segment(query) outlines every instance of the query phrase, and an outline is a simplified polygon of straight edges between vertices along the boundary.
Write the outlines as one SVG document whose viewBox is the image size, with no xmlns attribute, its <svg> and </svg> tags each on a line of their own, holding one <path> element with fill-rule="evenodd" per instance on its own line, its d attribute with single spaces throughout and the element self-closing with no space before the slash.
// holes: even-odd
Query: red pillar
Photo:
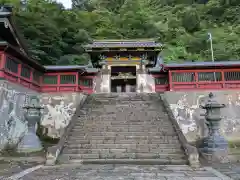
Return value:
<svg viewBox="0 0 240 180">
<path fill-rule="evenodd" d="M 225 88 L 225 77 L 223 69 L 221 72 L 222 80 L 221 78 L 222 82 L 222 88 Z"/>
<path fill-rule="evenodd" d="M 18 77 L 18 83 L 21 84 L 21 78 L 20 80 L 21 74 L 22 64 L 20 62 L 18 65 L 18 73 L 17 73 L 18 75 L 17 79 Z"/>
<path fill-rule="evenodd" d="M 169 69 L 168 73 L 169 81 L 169 91 L 172 91 L 172 87 L 173 89 L 172 84 L 172 73 Z"/>
<path fill-rule="evenodd" d="M 4 78 L 4 71 L 3 71 L 5 66 L 6 58 L 5 54 L 2 52 L 0 52 L 0 70 L 1 68 L 0 74 L 0 78 Z"/>
<path fill-rule="evenodd" d="M 57 77 L 57 92 L 61 91 L 60 90 L 60 74 L 58 74 Z"/>
<path fill-rule="evenodd" d="M 77 71 L 75 76 L 76 78 L 75 87 L 75 91 L 78 91 L 78 85 L 79 77 L 79 73 Z"/>
</svg>

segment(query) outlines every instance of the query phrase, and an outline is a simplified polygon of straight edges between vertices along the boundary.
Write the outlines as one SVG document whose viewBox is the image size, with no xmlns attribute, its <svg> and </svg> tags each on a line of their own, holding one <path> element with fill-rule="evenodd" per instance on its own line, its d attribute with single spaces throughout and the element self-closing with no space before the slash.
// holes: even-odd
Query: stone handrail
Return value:
<svg viewBox="0 0 240 180">
<path fill-rule="evenodd" d="M 71 131 L 75 124 L 75 122 L 79 115 L 80 115 L 81 109 L 84 105 L 89 97 L 89 95 L 85 95 L 87 96 L 84 96 L 80 103 L 77 107 L 75 114 L 72 116 L 71 120 L 68 125 L 69 126 L 65 127 L 64 132 L 60 138 L 60 139 L 57 145 L 53 146 L 48 148 L 46 156 L 46 165 L 54 165 L 56 162 L 58 158 L 69 135 L 70 130 Z"/>
<path fill-rule="evenodd" d="M 175 130 L 176 131 L 179 138 L 179 140 L 181 144 L 184 149 L 186 156 L 187 154 L 189 165 L 193 168 L 199 168 L 200 166 L 199 158 L 199 154 L 197 148 L 193 146 L 188 143 L 186 138 L 183 133 L 177 121 L 176 120 L 172 111 L 170 108 L 170 105 L 164 96 L 164 94 L 161 94 L 160 97 L 167 112 L 170 120 L 172 123 Z"/>
</svg>

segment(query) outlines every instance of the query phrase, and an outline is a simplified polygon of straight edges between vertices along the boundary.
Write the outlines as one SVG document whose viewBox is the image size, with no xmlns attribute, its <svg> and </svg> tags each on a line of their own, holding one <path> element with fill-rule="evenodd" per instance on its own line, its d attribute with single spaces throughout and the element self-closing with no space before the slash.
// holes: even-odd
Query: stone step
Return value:
<svg viewBox="0 0 240 180">
<path fill-rule="evenodd" d="M 71 132 L 69 134 L 69 139 L 76 137 L 76 139 L 82 139 L 83 137 L 86 139 L 90 139 L 92 136 L 92 139 L 131 139 L 140 139 L 144 140 L 149 139 L 161 139 L 161 136 L 162 137 L 166 136 L 165 140 L 166 139 L 172 139 L 171 136 L 176 136 L 176 133 L 172 131 L 166 132 L 146 132 L 148 131 L 138 132 L 140 131 L 133 133 L 135 132 L 122 132 L 110 131 L 112 132 L 104 131 L 105 132 L 97 131 L 92 132 L 81 130 L 82 131 L 78 133 L 77 131 Z M 130 136 L 141 136 L 141 137 L 136 137 L 136 138 Z M 142 136 L 146 136 L 144 137 L 142 137 Z M 158 135 L 158 138 L 157 137 Z M 163 139 L 165 138 L 162 138 Z"/>
<path fill-rule="evenodd" d="M 110 124 L 110 123 L 122 125 L 127 125 L 133 123 L 139 123 L 139 125 L 145 125 L 143 124 L 149 125 L 153 125 L 158 124 L 163 126 L 172 124 L 166 117 L 162 118 L 159 116 L 154 117 L 143 115 L 134 116 L 130 115 L 126 117 L 122 116 L 124 115 L 117 117 L 119 116 L 114 114 L 112 115 L 108 115 L 100 116 L 102 115 L 97 116 L 97 115 L 92 116 L 85 115 L 78 117 L 78 121 L 75 123 L 78 124 L 83 122 L 86 123 L 95 123 L 102 122 Z M 148 121 L 146 118 L 147 116 L 149 119 Z M 88 121 L 83 121 L 86 120 Z"/>
<path fill-rule="evenodd" d="M 106 145 L 107 147 L 112 145 L 115 144 L 138 144 L 147 146 L 151 144 L 170 144 L 168 143 L 174 144 L 175 142 L 175 144 L 179 143 L 179 140 L 123 140 L 119 139 L 121 140 L 103 140 L 102 144 Z M 70 143 L 71 145 L 71 143 L 82 144 L 91 144 L 95 145 L 92 143 L 96 141 L 93 140 L 91 141 L 89 140 L 81 140 L 75 139 L 71 139 L 67 141 Z M 98 144 L 96 143 L 96 145 L 100 145 Z"/>
<path fill-rule="evenodd" d="M 127 148 L 125 149 L 134 148 L 147 148 L 145 147 L 152 149 L 159 149 L 170 148 L 181 149 L 181 145 L 179 143 L 177 144 L 172 143 L 164 144 L 166 143 L 160 144 L 162 143 L 154 144 L 154 143 L 146 145 L 144 144 L 101 144 L 103 143 L 95 144 L 81 144 L 75 143 L 73 144 L 68 142 L 63 146 L 66 148 L 72 148 L 77 149 L 75 148 L 84 149 L 118 149 Z"/>
<path fill-rule="evenodd" d="M 126 121 L 110 120 L 106 119 L 102 120 L 89 120 L 85 121 L 81 119 L 81 120 L 76 122 L 75 125 L 75 126 L 92 125 L 98 126 L 100 125 L 104 126 L 109 125 L 116 127 L 124 127 L 128 126 L 129 127 L 133 126 L 156 127 L 156 126 L 161 127 L 167 127 L 171 126 L 172 128 L 172 124 L 170 122 L 162 121 L 151 121 L 145 122 L 147 121 L 142 122 L 138 121 Z"/>
<path fill-rule="evenodd" d="M 168 115 L 159 99 L 159 95 L 153 94 L 141 94 L 133 93 L 127 94 L 103 94 L 91 95 L 91 100 L 83 106 L 84 113 L 79 116 L 65 143 L 60 159 L 62 163 L 86 162 L 91 163 L 126 162 L 130 163 L 139 162 L 149 162 L 149 161 L 162 164 L 186 164 L 186 157 L 178 138 L 177 134 L 174 129 Z"/>
<path fill-rule="evenodd" d="M 103 159 L 107 158 L 114 159 L 169 159 L 167 160 L 176 159 L 185 159 L 185 154 L 172 154 L 166 153 L 168 154 L 158 153 L 130 153 L 124 152 L 117 150 L 118 151 L 108 153 L 104 152 L 103 153 L 77 154 L 70 154 L 64 153 L 63 158 L 68 158 L 69 160 L 74 159 Z"/>
<path fill-rule="evenodd" d="M 98 111 L 88 112 L 92 114 L 88 114 L 86 113 L 81 115 L 80 114 L 80 118 L 87 118 L 91 119 L 95 118 L 97 120 L 102 119 L 106 119 L 113 120 L 117 119 L 120 121 L 129 120 L 129 121 L 133 120 L 137 120 L 142 122 L 143 121 L 154 120 L 160 121 L 160 120 L 164 122 L 165 121 L 167 121 L 168 115 L 159 114 L 150 114 L 150 112 L 145 112 L 135 113 L 131 112 L 119 111 L 112 112 L 114 111 L 108 112 L 104 112 L 104 110 L 100 111 L 100 110 Z M 140 111 L 144 111 L 142 110 L 137 110 Z"/>
<path fill-rule="evenodd" d="M 147 142 L 148 145 L 148 143 L 157 142 L 168 143 L 170 142 L 175 143 L 179 143 L 179 141 L 177 137 L 167 136 L 161 136 L 163 137 L 155 136 L 91 136 L 77 137 L 73 136 L 68 138 L 68 141 L 76 141 L 77 143 L 81 143 L 81 141 L 85 142 L 87 141 L 90 143 L 95 140 L 103 140 L 103 142 L 108 144 L 113 142 L 116 143 L 120 143 L 125 141 L 127 142 Z M 147 143 L 143 143 L 145 144 Z"/>
<path fill-rule="evenodd" d="M 157 148 L 153 149 L 149 148 L 141 149 L 143 148 L 132 148 L 130 145 L 128 150 L 126 147 L 126 152 L 134 152 L 132 151 L 139 153 L 150 152 L 155 153 L 174 154 L 183 154 L 183 150 L 179 148 L 167 148 L 169 147 L 163 148 Z M 94 153 L 92 154 L 100 153 L 104 152 L 109 153 L 111 152 L 111 149 L 89 149 L 71 148 L 67 148 L 67 147 L 63 149 L 63 153 L 70 154 L 85 154 Z M 130 149 L 131 148 L 133 149 Z"/>
<path fill-rule="evenodd" d="M 77 126 L 83 126 L 81 125 L 88 126 L 98 126 L 99 128 L 99 125 L 104 126 L 123 127 L 135 127 L 139 126 L 140 127 L 161 128 L 172 127 L 172 123 L 171 122 L 167 122 L 163 120 L 148 121 L 139 120 L 135 119 L 131 119 L 127 121 L 124 119 L 112 119 L 114 120 L 99 117 L 97 120 L 96 117 L 92 118 L 86 117 L 84 117 L 76 121 L 74 125 Z"/>
<path fill-rule="evenodd" d="M 145 133 L 150 133 L 158 135 L 157 134 L 159 133 L 161 135 L 170 135 L 174 133 L 175 131 L 172 129 L 163 129 L 165 130 L 161 129 L 143 129 L 142 131 L 143 135 Z M 90 133 L 88 134 L 95 133 L 102 133 L 103 129 L 98 129 L 100 130 L 94 129 L 96 130 L 90 130 L 86 128 L 82 127 L 83 128 L 76 128 L 72 129 L 70 134 L 68 135 L 78 135 L 78 133 Z M 106 127 L 106 130 L 104 129 L 105 132 L 112 133 L 124 134 L 125 135 L 127 133 L 132 133 L 136 132 L 137 133 L 141 132 L 138 128 L 137 130 L 131 129 L 107 129 Z"/>
<path fill-rule="evenodd" d="M 168 131 L 174 132 L 174 129 L 170 126 L 161 127 L 155 126 L 151 128 L 152 127 L 147 126 L 143 127 L 145 126 L 139 127 L 135 126 L 135 127 L 130 125 L 125 127 L 119 126 L 111 126 L 103 125 L 99 126 L 95 125 L 81 125 L 83 126 L 78 125 L 80 126 L 75 126 L 72 130 L 73 133 L 74 131 L 79 132 L 81 130 L 83 130 L 85 132 L 100 132 L 104 131 L 109 132 L 150 132 L 148 131 L 155 132 L 170 132 Z"/>
<path fill-rule="evenodd" d="M 143 127 L 150 128 L 160 128 L 164 129 L 167 127 L 173 127 L 171 123 L 169 122 L 164 121 L 160 120 L 151 121 L 147 122 L 148 121 L 143 121 L 132 119 L 127 122 L 125 121 L 127 120 L 111 120 L 99 118 L 99 119 L 91 119 L 86 117 L 85 119 L 83 118 L 75 123 L 75 127 L 78 127 L 83 125 L 86 126 L 91 126 L 89 127 L 95 126 L 100 127 L 98 126 L 121 127 L 130 127 L 135 128 L 133 127 L 141 128 L 145 128 Z"/>
<path fill-rule="evenodd" d="M 116 119 L 108 119 L 105 117 L 98 117 L 98 120 L 97 117 L 83 117 L 80 119 L 79 117 L 79 119 L 75 124 L 75 126 L 89 125 L 93 125 L 97 126 L 102 125 L 102 126 L 109 125 L 122 127 L 131 126 L 149 127 L 153 127 L 151 126 L 157 127 L 167 127 L 172 126 L 171 122 L 167 122 L 164 120 L 146 121 L 134 119 L 128 119 L 128 121 L 124 120 L 126 119 L 121 120 L 114 118 Z"/>
<path fill-rule="evenodd" d="M 74 139 L 83 140 L 92 140 L 96 139 L 103 140 L 118 139 L 135 140 L 178 140 L 178 136 L 174 135 L 172 135 L 166 136 L 168 135 L 162 136 L 157 136 L 151 135 L 145 134 L 147 135 L 142 134 L 138 135 L 122 135 L 124 134 L 119 135 L 116 133 L 115 135 L 112 133 L 107 136 L 103 135 L 103 134 L 95 136 L 95 135 L 86 134 L 82 134 L 79 136 L 71 136 L 67 139 L 71 140 L 70 139 L 76 140 Z"/>
<path fill-rule="evenodd" d="M 143 165 L 180 165 L 187 164 L 187 160 L 181 159 L 78 159 L 70 160 L 62 158 L 60 158 L 59 161 L 59 163 L 64 164 L 101 164 L 120 164 Z"/>
<path fill-rule="evenodd" d="M 97 136 L 101 138 L 103 137 L 105 138 L 118 137 L 135 136 L 141 136 L 152 137 L 156 136 L 160 137 L 165 136 L 176 136 L 176 134 L 175 132 L 170 130 L 167 132 L 153 132 L 145 131 L 147 132 L 141 131 L 143 132 L 138 131 L 134 132 L 122 132 L 120 133 L 115 131 L 109 132 L 106 131 L 102 132 L 91 132 L 83 130 L 79 131 L 73 131 L 69 133 L 69 138 L 72 137 L 80 137 L 78 138 L 85 137 L 93 137 Z"/>
</svg>

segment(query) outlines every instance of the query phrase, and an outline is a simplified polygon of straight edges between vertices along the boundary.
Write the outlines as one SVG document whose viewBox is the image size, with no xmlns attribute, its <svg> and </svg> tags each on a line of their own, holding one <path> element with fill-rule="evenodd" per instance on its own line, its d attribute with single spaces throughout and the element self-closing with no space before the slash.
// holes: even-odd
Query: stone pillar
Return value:
<svg viewBox="0 0 240 180">
<path fill-rule="evenodd" d="M 121 93 L 122 91 L 122 87 L 121 86 L 117 86 L 117 93 Z"/>
<path fill-rule="evenodd" d="M 141 74 L 142 74 L 142 70 L 140 66 L 141 65 L 136 65 L 136 79 L 137 77 L 136 82 L 136 92 L 138 93 L 142 93 L 143 91 L 143 86 L 142 83 L 143 85 L 143 80 Z"/>
<path fill-rule="evenodd" d="M 131 92 L 131 85 L 128 85 L 127 83 L 126 88 L 126 92 L 128 92 L 126 93 Z"/>
<path fill-rule="evenodd" d="M 100 93 L 110 93 L 111 91 L 110 85 L 111 75 L 111 70 L 110 72 L 111 67 L 109 65 L 105 65 L 107 66 L 103 67 L 102 72 L 101 82 Z"/>
<path fill-rule="evenodd" d="M 146 72 L 148 71 L 144 68 L 142 69 L 138 69 L 137 72 L 137 92 L 140 93 L 151 93 L 155 92 L 155 82 L 153 77 Z"/>
</svg>

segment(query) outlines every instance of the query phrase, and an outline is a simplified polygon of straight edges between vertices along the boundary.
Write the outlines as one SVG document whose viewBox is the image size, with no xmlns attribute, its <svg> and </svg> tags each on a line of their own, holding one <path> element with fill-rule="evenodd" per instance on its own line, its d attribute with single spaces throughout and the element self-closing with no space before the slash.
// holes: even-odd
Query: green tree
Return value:
<svg viewBox="0 0 240 180">
<path fill-rule="evenodd" d="M 18 0 L 0 0 L 1 4 L 10 4 L 14 5 L 14 13 L 16 21 L 27 41 L 31 55 L 43 64 L 83 64 L 88 62 L 90 58 L 84 51 L 83 45 L 89 42 L 92 38 L 99 39 L 150 38 L 154 38 L 166 45 L 163 53 L 164 59 L 168 62 L 172 61 L 179 62 L 186 60 L 211 60 L 211 54 L 207 34 L 210 31 L 213 36 L 213 44 L 215 61 L 228 60 L 235 60 L 240 59 L 240 0 L 133 0 L 72 0 L 73 9 L 66 10 L 62 5 L 51 0 L 29 0 L 23 4 Z"/>
</svg>

